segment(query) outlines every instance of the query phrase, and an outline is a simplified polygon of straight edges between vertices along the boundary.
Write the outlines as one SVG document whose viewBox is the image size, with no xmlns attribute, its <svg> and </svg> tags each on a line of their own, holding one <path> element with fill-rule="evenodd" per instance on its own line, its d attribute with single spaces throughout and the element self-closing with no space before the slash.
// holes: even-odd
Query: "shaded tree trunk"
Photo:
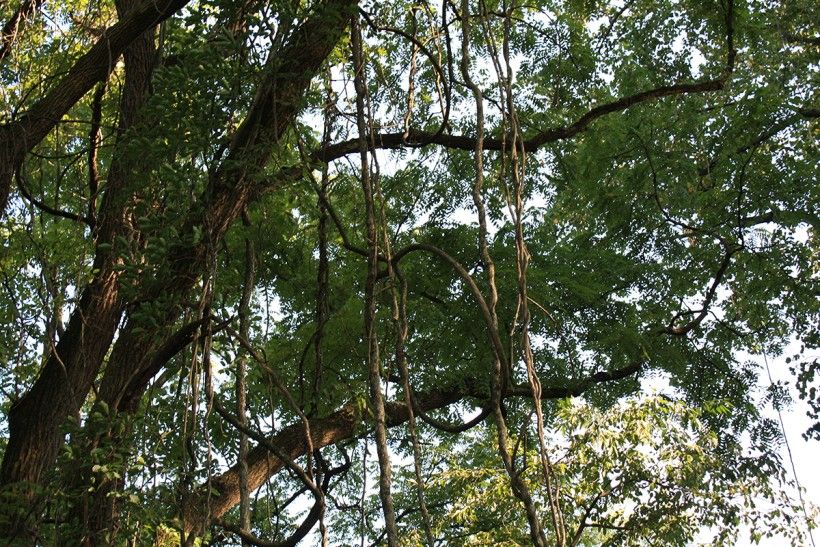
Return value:
<svg viewBox="0 0 820 547">
<path fill-rule="evenodd" d="M 97 274 L 84 291 L 79 304 L 72 314 L 67 329 L 47 359 L 42 371 L 32 387 L 9 411 L 9 441 L 0 470 L 0 488 L 13 488 L 31 504 L 36 503 L 35 486 L 41 483 L 45 472 L 53 465 L 63 441 L 61 428 L 69 416 L 77 415 L 87 396 L 109 350 L 124 307 L 120 297 L 119 250 L 115 244 L 119 236 L 128 236 L 133 230 L 130 220 L 129 207 L 131 190 L 129 176 L 140 167 L 120 146 L 110 168 L 97 229 L 97 242 L 109 245 L 97 248 L 93 269 Z M 137 37 L 125 51 L 125 81 L 120 103 L 120 136 L 136 123 L 140 109 L 147 98 L 154 53 L 153 29 Z M 27 535 L 37 522 L 25 522 L 27 516 L 36 516 L 36 510 L 9 518 L 10 530 L 0 530 L 0 536 Z M 126 0 L 117 3 L 121 18 L 127 20 L 135 2 Z"/>
<path fill-rule="evenodd" d="M 200 242 L 186 246 L 180 244 L 171 250 L 166 260 L 168 274 L 161 279 L 142 279 L 143 302 L 152 302 L 161 297 L 172 301 L 156 325 L 148 326 L 133 313 L 125 323 L 113 348 L 100 385 L 99 398 L 114 412 L 135 412 L 151 380 L 177 352 L 193 339 L 196 329 L 183 330 L 170 338 L 163 334 L 173 329 L 183 310 L 179 302 L 192 291 L 208 263 L 211 252 L 247 204 L 260 193 L 259 183 L 255 176 L 269 160 L 275 144 L 283 135 L 299 110 L 303 96 L 313 77 L 345 31 L 347 13 L 356 3 L 350 0 L 330 0 L 323 3 L 280 50 L 272 54 L 267 76 L 260 86 L 247 117 L 234 136 L 228 157 L 212 177 L 203 201 L 208 204 L 204 213 L 194 212 L 186 222 L 184 234 L 201 225 L 205 235 Z M 116 520 L 115 497 L 108 495 L 118 487 L 117 482 L 98 477 L 97 485 L 86 507 L 75 508 L 75 512 L 85 515 L 88 539 L 93 542 L 109 533 Z M 112 442 L 125 451 L 130 445 L 130 438 L 111 438 Z"/>
</svg>

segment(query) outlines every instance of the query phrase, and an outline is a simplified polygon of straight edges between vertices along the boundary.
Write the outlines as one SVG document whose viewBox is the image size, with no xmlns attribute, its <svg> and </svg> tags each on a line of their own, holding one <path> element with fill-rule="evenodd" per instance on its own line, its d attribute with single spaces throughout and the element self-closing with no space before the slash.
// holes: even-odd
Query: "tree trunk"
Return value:
<svg viewBox="0 0 820 547">
<path fill-rule="evenodd" d="M 42 482 L 44 472 L 53 464 L 63 440 L 61 429 L 68 417 L 77 415 L 87 396 L 113 340 L 122 312 L 118 266 L 120 261 L 116 247 L 98 247 L 93 267 L 98 273 L 84 291 L 79 304 L 72 314 L 68 327 L 51 353 L 34 385 L 11 409 L 9 415 L 9 441 L 0 470 L 0 489 L 13 488 L 31 504 L 36 505 L 35 486 Z M 132 231 L 128 210 L 130 200 L 128 184 L 131 173 L 138 169 L 137 161 L 123 154 L 120 147 L 110 169 L 97 232 L 97 243 L 115 244 L 118 237 Z M 140 109 L 147 97 L 154 53 L 153 30 L 142 33 L 125 51 L 126 76 L 120 106 L 120 136 L 135 123 Z M 0 537 L 24 535 L 36 528 L 36 511 L 29 511 L 24 515 L 11 516 L 9 530 L 0 530 Z M 122 18 L 127 20 L 128 3 L 122 2 L 117 4 Z"/>
<path fill-rule="evenodd" d="M 271 56 L 268 75 L 260 86 L 246 119 L 236 132 L 225 164 L 214 175 L 206 192 L 209 206 L 203 215 L 194 213 L 186 223 L 185 230 L 202 225 L 205 236 L 200 242 L 187 247 L 179 246 L 171 250 L 167 259 L 167 275 L 161 279 L 143 279 L 144 298 L 140 301 L 150 302 L 161 296 L 171 301 L 179 300 L 189 294 L 207 266 L 209 254 L 244 208 L 259 192 L 256 174 L 269 160 L 275 143 L 282 137 L 300 108 L 302 98 L 312 79 L 345 31 L 348 12 L 355 3 L 351 0 L 328 0 L 294 33 L 289 43 Z M 156 326 L 149 326 L 131 316 L 122 329 L 114 346 L 100 385 L 99 398 L 106 403 L 112 412 L 135 412 L 151 380 L 190 339 L 193 332 L 184 332 L 177 345 L 174 336 L 168 338 L 163 334 L 173 330 L 182 310 L 178 305 L 172 303 Z M 88 505 L 89 538 L 101 539 L 116 519 L 116 508 L 109 494 L 119 486 L 112 481 L 99 481 Z M 130 438 L 111 438 L 118 449 L 128 450 Z"/>
</svg>

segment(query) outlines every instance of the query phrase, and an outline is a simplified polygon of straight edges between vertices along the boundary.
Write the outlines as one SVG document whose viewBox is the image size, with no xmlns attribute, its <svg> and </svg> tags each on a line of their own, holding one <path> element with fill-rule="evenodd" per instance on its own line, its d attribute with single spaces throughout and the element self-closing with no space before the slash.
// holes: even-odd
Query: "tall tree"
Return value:
<svg viewBox="0 0 820 547">
<path fill-rule="evenodd" d="M 3 389 L 0 536 L 21 544 L 159 542 L 170 529 L 187 546 L 201 536 L 236 535 L 246 544 L 295 545 L 317 527 L 321 540 L 401 543 L 417 528 L 419 542 L 528 541 L 537 545 L 682 540 L 695 534 L 694 513 L 724 536 L 737 533 L 739 519 L 761 518 L 728 500 L 777 499 L 776 433 L 756 407 L 758 369 L 743 354 L 776 354 L 796 338 L 802 350 L 794 358 L 802 392 L 816 407 L 817 287 L 816 91 L 817 41 L 810 1 L 766 4 L 730 0 L 649 2 L 495 1 L 362 3 L 352 0 L 35 2 L 2 8 L 0 186 L 2 212 L 0 385 Z M 653 387 L 666 384 L 675 404 L 606 414 L 613 427 L 658 428 L 658 433 L 609 440 L 598 413 Z M 669 487 L 648 509 L 634 488 L 652 472 L 639 454 L 662 448 L 664 438 L 676 452 L 659 455 L 660 467 L 679 457 L 689 462 L 647 489 Z M 471 476 L 513 496 L 457 519 L 460 496 L 476 496 Z M 608 474 L 593 472 L 603 443 L 632 447 Z M 574 423 L 569 397 L 584 398 L 588 425 Z M 691 486 L 706 476 L 720 477 L 717 496 Z M 707 439 L 697 453 L 679 437 L 683 430 Z M 808 524 L 806 511 L 790 530 L 796 542 Z M 656 528 L 645 526 L 661 506 L 669 518 Z M 578 444 L 567 424 L 595 431 Z M 634 519 L 623 512 L 638 503 Z"/>
</svg>

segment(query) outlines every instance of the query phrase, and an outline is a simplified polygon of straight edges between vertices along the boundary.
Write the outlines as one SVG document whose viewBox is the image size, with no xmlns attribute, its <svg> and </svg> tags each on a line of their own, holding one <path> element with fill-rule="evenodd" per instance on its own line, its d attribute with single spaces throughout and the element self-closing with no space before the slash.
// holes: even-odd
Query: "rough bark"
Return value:
<svg viewBox="0 0 820 547">
<path fill-rule="evenodd" d="M 146 279 L 144 284 L 147 288 L 144 301 L 151 301 L 159 296 L 178 297 L 188 294 L 199 278 L 207 262 L 208 256 L 244 208 L 260 191 L 261 184 L 257 176 L 269 160 L 276 143 L 284 134 L 300 108 L 303 95 L 311 81 L 346 29 L 345 15 L 356 3 L 351 0 L 328 0 L 317 7 L 313 15 L 295 31 L 290 41 L 278 52 L 272 53 L 267 76 L 260 85 L 248 114 L 232 139 L 230 150 L 222 165 L 213 175 L 202 199 L 207 205 L 204 213 L 194 212 L 181 233 L 191 233 L 195 227 L 202 226 L 204 235 L 198 243 L 172 248 L 167 259 L 169 275 L 157 280 Z M 161 333 L 166 332 L 178 318 L 180 309 L 170 309 L 160 325 L 152 328 L 130 318 L 115 345 L 100 388 L 100 397 L 114 410 L 134 410 L 148 384 L 164 364 L 153 361 L 152 356 L 162 339 Z"/>
<path fill-rule="evenodd" d="M 310 427 L 313 448 L 319 449 L 354 437 L 360 430 L 362 419 L 360 408 L 354 401 L 326 417 L 310 419 Z M 195 508 L 185 516 L 185 530 L 189 531 L 201 525 L 203 518 L 203 507 L 208 507 L 211 516 L 220 517 L 237 504 L 240 499 L 240 467 L 237 463 L 227 471 L 212 480 L 212 486 L 219 492 L 219 496 L 211 496 L 209 505 L 206 505 L 204 499 L 198 503 L 192 503 L 190 507 Z M 283 468 L 284 464 L 282 460 L 270 453 L 266 447 L 260 444 L 249 451 L 247 462 L 249 490 L 254 491 Z M 283 429 L 278 433 L 270 437 L 270 442 L 292 460 L 305 454 L 308 446 L 304 426 L 300 421 Z M 422 409 L 431 410 L 449 405 L 462 399 L 465 395 L 462 389 L 452 389 L 439 391 L 419 399 L 419 404 Z M 395 426 L 405 422 L 409 417 L 408 407 L 400 402 L 387 402 L 385 406 L 385 417 L 387 426 Z"/>
<path fill-rule="evenodd" d="M 301 106 L 301 99 L 311 80 L 346 28 L 345 12 L 356 3 L 346 0 L 334 0 L 322 3 L 316 11 L 294 34 L 290 42 L 279 51 L 272 53 L 267 76 L 260 86 L 246 119 L 237 131 L 224 164 L 213 176 L 202 200 L 207 204 L 204 213 L 195 211 L 187 221 L 183 233 L 192 231 L 195 226 L 203 226 L 205 235 L 198 243 L 186 246 L 181 244 L 171 250 L 167 259 L 167 275 L 160 279 L 145 278 L 140 281 L 145 289 L 143 303 L 162 297 L 174 300 L 154 329 L 131 316 L 121 330 L 112 350 L 97 396 L 113 411 L 134 412 L 151 380 L 195 334 L 195 329 L 183 329 L 171 337 L 164 336 L 178 320 L 182 311 L 181 300 L 190 293 L 207 265 L 210 254 L 248 202 L 258 194 L 257 175 L 269 159 L 276 143 L 283 135 Z M 110 532 L 116 509 L 109 493 L 118 486 L 110 481 L 100 481 L 85 513 L 90 517 L 87 526 L 92 543 Z M 112 440 L 126 450 L 130 439 L 120 438 Z"/>
<path fill-rule="evenodd" d="M 120 306 L 114 253 L 110 249 L 97 252 L 94 268 L 100 270 L 92 282 L 87 286 L 63 336 L 50 356 L 31 390 L 11 407 L 9 419 L 10 438 L 0 473 L 0 485 L 20 481 L 38 482 L 44 466 L 50 465 L 57 447 L 50 442 L 66 417 L 77 412 L 84 401 L 91 384 L 108 349 L 120 316 Z M 100 230 L 100 241 L 110 242 L 123 230 L 125 223 L 121 191 L 128 168 L 126 159 L 112 165 L 103 209 L 105 213 Z M 122 118 L 124 127 L 132 123 L 138 104 L 141 100 L 138 96 L 145 91 L 127 84 L 123 95 Z M 150 46 L 150 35 L 146 41 Z"/>
<path fill-rule="evenodd" d="M 67 329 L 50 355 L 32 388 L 9 411 L 9 441 L 0 470 L 0 488 L 17 488 L 21 495 L 34 502 L 33 486 L 41 482 L 44 472 L 53 464 L 63 440 L 61 429 L 67 418 L 78 413 L 88 394 L 111 344 L 122 313 L 120 294 L 117 248 L 104 246 L 97 249 L 93 269 L 98 273 L 84 290 L 79 304 L 72 313 Z M 131 174 L 140 168 L 137 161 L 118 148 L 109 171 L 97 232 L 97 243 L 111 244 L 131 230 L 128 208 L 129 196 L 134 190 L 128 188 Z M 154 54 L 153 32 L 149 29 L 136 38 L 125 50 L 125 80 L 120 102 L 120 136 L 137 122 L 140 109 L 147 98 Z M 11 529 L 0 531 L 6 535 L 26 534 L 24 523 L 17 517 L 11 519 Z M 128 20 L 132 2 L 120 1 L 117 6 L 123 20 Z"/>
<path fill-rule="evenodd" d="M 204 493 L 199 495 L 200 499 L 190 505 L 191 509 L 184 517 L 185 530 L 190 531 L 202 525 L 206 511 L 210 517 L 219 518 L 240 502 L 240 462 L 212 479 L 211 485 L 220 495 L 211 495 L 206 502 Z M 350 402 L 328 416 L 310 419 L 312 446 L 317 450 L 355 437 L 366 432 L 366 419 L 356 402 Z M 475 378 L 463 378 L 458 385 L 447 387 L 414 396 L 413 410 L 418 414 L 442 408 L 469 398 L 481 401 L 488 398 L 487 385 Z M 586 377 L 558 386 L 545 386 L 541 394 L 542 399 L 558 399 L 580 395 L 597 384 L 625 379 L 641 371 L 642 363 L 634 362 L 622 368 L 609 371 L 601 371 Z M 284 462 L 270 451 L 265 445 L 260 443 L 249 451 L 246 462 L 249 490 L 254 491 L 285 466 Z M 306 454 L 308 447 L 304 426 L 299 420 L 270 436 L 267 440 L 291 461 Z M 410 419 L 410 408 L 402 401 L 385 402 L 385 422 L 388 427 L 399 426 Z M 532 393 L 528 385 L 512 386 L 505 392 L 504 397 L 531 397 Z"/>
<path fill-rule="evenodd" d="M 343 12 L 353 4 L 350 0 L 324 3 L 313 17 L 294 33 L 292 41 L 277 55 L 272 55 L 269 75 L 260 87 L 247 118 L 235 136 L 224 168 L 216 173 L 207 192 L 209 205 L 203 216 L 192 216 L 187 225 L 189 229 L 198 225 L 207 226 L 206 236 L 200 244 L 173 249 L 168 259 L 169 275 L 160 280 L 144 279 L 146 301 L 161 296 L 184 296 L 192 289 L 205 265 L 208 255 L 208 242 L 219 241 L 245 205 L 255 194 L 256 174 L 269 158 L 275 143 L 284 133 L 300 105 L 301 98 L 311 79 L 344 31 Z M 107 403 L 110 409 L 120 411 L 134 411 L 150 381 L 194 334 L 195 329 L 183 329 L 177 334 L 166 339 L 161 333 L 168 331 L 179 316 L 180 307 L 173 307 L 167 311 L 161 326 L 149 330 L 131 316 L 121 331 L 112 351 L 99 391 L 99 399 Z M 91 518 L 87 525 L 91 537 L 100 535 L 108 529 L 115 510 L 107 494 L 117 485 L 104 481 L 98 487 L 84 514 Z M 53 455 L 43 455 L 40 460 L 53 462 Z M 110 345 L 110 336 L 104 346 L 103 355 Z M 32 404 L 28 416 L 38 406 Z M 128 439 L 115 439 L 126 445 Z"/>
</svg>

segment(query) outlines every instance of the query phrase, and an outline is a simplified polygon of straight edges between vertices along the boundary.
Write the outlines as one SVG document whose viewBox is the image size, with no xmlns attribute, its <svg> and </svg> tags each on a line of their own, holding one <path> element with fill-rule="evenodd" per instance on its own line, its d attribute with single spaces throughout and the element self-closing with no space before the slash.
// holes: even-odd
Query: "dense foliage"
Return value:
<svg viewBox="0 0 820 547">
<path fill-rule="evenodd" d="M 0 234 L 0 454 L 0 536 L 10 544 L 213 544 L 292 545 L 297 543 L 382 544 L 682 545 L 699 538 L 729 545 L 741 530 L 804 542 L 813 515 L 790 496 L 778 454 L 779 430 L 761 415 L 760 401 L 783 404 L 782 386 L 761 398 L 754 355 L 780 356 L 789 344 L 800 351 L 788 357 L 799 392 L 817 412 L 820 188 L 817 184 L 818 36 L 816 6 L 808 0 L 577 0 L 397 2 L 257 0 L 21 0 L 0 6 Z"/>
</svg>

